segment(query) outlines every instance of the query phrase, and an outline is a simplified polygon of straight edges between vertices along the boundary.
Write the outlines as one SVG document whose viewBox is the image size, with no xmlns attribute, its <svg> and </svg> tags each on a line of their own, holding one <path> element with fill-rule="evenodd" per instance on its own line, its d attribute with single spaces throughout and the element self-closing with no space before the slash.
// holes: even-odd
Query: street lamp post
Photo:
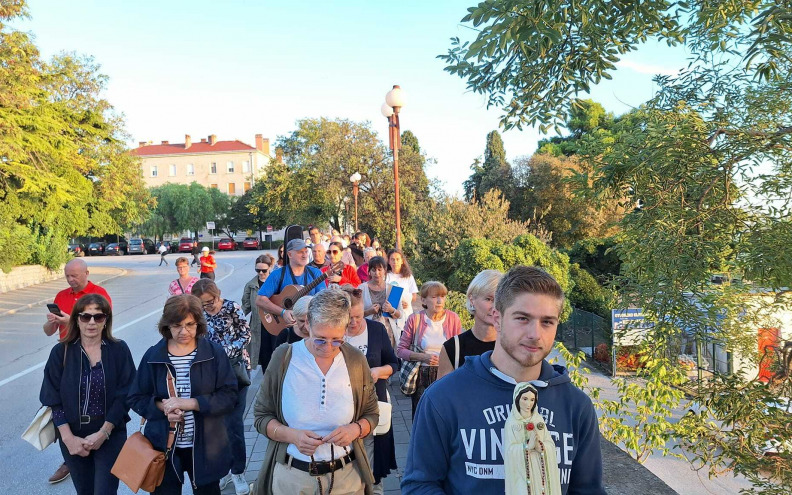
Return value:
<svg viewBox="0 0 792 495">
<path fill-rule="evenodd" d="M 394 85 L 392 90 L 387 93 L 385 97 L 386 101 L 381 108 L 382 114 L 388 119 L 389 127 L 389 145 L 392 152 L 394 165 L 395 203 L 395 208 L 396 248 L 401 249 L 400 207 L 399 178 L 398 163 L 399 165 L 399 151 L 401 147 L 400 133 L 399 114 L 400 109 L 405 105 L 405 99 L 404 94 L 399 85 Z"/>
<path fill-rule="evenodd" d="M 355 232 L 358 232 L 358 201 L 359 183 L 362 178 L 361 173 L 356 172 L 349 178 L 353 185 L 354 207 L 354 220 Z"/>
</svg>

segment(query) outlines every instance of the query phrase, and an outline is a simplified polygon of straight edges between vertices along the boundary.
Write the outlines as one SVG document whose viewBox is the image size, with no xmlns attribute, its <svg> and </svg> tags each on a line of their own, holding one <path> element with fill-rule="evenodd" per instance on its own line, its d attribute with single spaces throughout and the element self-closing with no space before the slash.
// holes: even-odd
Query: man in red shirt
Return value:
<svg viewBox="0 0 792 495">
<path fill-rule="evenodd" d="M 327 285 L 334 284 L 342 285 L 349 284 L 356 288 L 360 285 L 361 282 L 354 267 L 348 264 L 344 263 L 344 267 L 341 275 L 330 275 L 326 280 Z M 331 242 L 329 248 L 328 252 L 330 256 L 330 260 L 331 264 L 336 264 L 342 261 L 343 249 L 341 243 L 337 242 Z M 323 274 L 331 267 L 327 266 L 322 269 Z"/>
<path fill-rule="evenodd" d="M 84 260 L 78 258 L 70 261 L 66 264 L 64 269 L 66 280 L 70 287 L 59 292 L 55 297 L 54 302 L 61 311 L 62 315 L 56 315 L 52 313 L 47 313 L 47 321 L 43 326 L 45 334 L 50 336 L 59 330 L 59 338 L 63 339 L 66 333 L 70 315 L 77 300 L 87 294 L 94 293 L 102 295 L 111 303 L 111 299 L 105 289 L 88 281 L 89 270 Z M 49 479 L 49 483 L 57 483 L 67 478 L 71 472 L 64 462 Z"/>
</svg>

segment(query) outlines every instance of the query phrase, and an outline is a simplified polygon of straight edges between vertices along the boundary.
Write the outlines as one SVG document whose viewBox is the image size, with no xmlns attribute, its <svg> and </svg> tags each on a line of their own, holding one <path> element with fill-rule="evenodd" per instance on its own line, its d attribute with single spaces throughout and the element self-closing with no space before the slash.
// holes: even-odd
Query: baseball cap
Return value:
<svg viewBox="0 0 792 495">
<path fill-rule="evenodd" d="M 300 239 L 293 239 L 287 243 L 287 251 L 297 250 L 301 250 L 308 247 L 304 240 Z"/>
<path fill-rule="evenodd" d="M 207 252 L 211 250 L 207 247 L 205 245 L 202 249 L 202 252 Z"/>
</svg>

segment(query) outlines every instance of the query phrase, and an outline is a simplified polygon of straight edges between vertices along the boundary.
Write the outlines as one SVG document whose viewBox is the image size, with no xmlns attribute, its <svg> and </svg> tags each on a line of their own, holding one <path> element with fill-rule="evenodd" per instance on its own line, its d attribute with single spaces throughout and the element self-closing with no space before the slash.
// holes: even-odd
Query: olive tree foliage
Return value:
<svg viewBox="0 0 792 495">
<path fill-rule="evenodd" d="M 42 60 L 30 36 L 9 27 L 7 23 L 26 15 L 25 2 L 20 0 L 1 0 L 0 5 L 0 268 L 7 270 L 17 264 L 36 263 L 55 268 L 66 259 L 67 238 L 78 235 L 101 235 L 120 232 L 145 218 L 150 204 L 138 163 L 127 153 L 123 123 L 102 95 L 107 80 L 91 58 L 69 53 L 59 54 L 50 61 Z"/>
<path fill-rule="evenodd" d="M 790 305 L 786 288 L 792 286 L 792 257 L 788 256 L 792 227 L 789 202 L 792 197 L 792 8 L 788 2 L 749 0 L 727 2 L 537 1 L 489 0 L 471 8 L 465 19 L 480 31 L 473 43 L 455 40 L 447 56 L 447 70 L 466 79 L 471 90 L 488 95 L 490 104 L 504 108 L 502 124 L 507 127 L 538 124 L 545 130 L 562 122 L 579 95 L 613 72 L 620 55 L 637 49 L 649 38 L 685 46 L 691 61 L 674 76 L 656 76 L 656 96 L 613 124 L 611 140 L 581 138 L 577 154 L 591 169 L 576 176 L 591 201 L 620 200 L 627 213 L 621 221 L 617 252 L 622 263 L 617 285 L 622 303 L 641 307 L 654 326 L 648 333 L 641 354 L 644 367 L 639 373 L 651 387 L 620 381 L 618 401 L 602 401 L 605 411 L 602 421 L 605 436 L 621 443 L 638 459 L 678 442 L 691 463 L 712 475 L 728 470 L 750 479 L 753 492 L 786 493 L 792 481 L 792 452 L 783 448 L 777 457 L 763 456 L 760 449 L 766 439 L 789 439 L 789 415 L 771 404 L 792 394 L 788 361 L 769 359 L 776 374 L 769 384 L 757 379 L 758 362 L 777 353 L 757 353 L 757 329 L 784 327 L 777 316 Z M 684 340 L 717 345 L 749 362 L 733 374 L 717 373 L 695 388 L 700 408 L 677 422 L 671 415 L 683 396 L 672 386 L 688 382 L 676 356 Z M 725 273 L 731 283 L 716 285 L 709 282 L 714 273 Z"/>
</svg>

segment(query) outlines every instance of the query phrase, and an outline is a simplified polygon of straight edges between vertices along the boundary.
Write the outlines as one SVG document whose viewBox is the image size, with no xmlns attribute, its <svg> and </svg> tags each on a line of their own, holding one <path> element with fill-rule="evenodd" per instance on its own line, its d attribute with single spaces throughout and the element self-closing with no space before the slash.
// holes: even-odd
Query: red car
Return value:
<svg viewBox="0 0 792 495">
<path fill-rule="evenodd" d="M 193 240 L 189 238 L 181 238 L 178 245 L 178 251 L 184 253 L 190 253 L 192 249 L 193 244 Z"/>
<path fill-rule="evenodd" d="M 231 251 L 236 249 L 236 243 L 232 238 L 227 238 L 219 241 L 217 247 L 218 251 Z"/>
<path fill-rule="evenodd" d="M 255 237 L 246 237 L 243 242 L 243 248 L 246 249 L 253 249 L 257 250 L 260 246 L 259 239 Z"/>
</svg>

